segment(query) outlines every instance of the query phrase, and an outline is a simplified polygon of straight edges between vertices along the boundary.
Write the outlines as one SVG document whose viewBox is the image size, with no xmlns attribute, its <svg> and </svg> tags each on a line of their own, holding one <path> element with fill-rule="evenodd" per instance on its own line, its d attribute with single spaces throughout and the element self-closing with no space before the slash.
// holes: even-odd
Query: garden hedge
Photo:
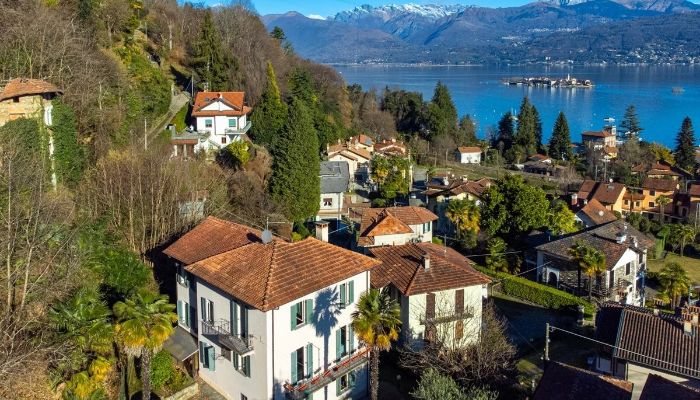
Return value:
<svg viewBox="0 0 700 400">
<path fill-rule="evenodd" d="M 556 309 L 561 309 L 571 307 L 583 306 L 586 318 L 591 318 L 595 311 L 595 306 L 588 301 L 579 297 L 546 285 L 541 284 L 524 278 L 501 272 L 498 272 L 479 266 L 474 267 L 481 272 L 493 277 L 495 281 L 500 281 L 499 287 L 499 291 L 506 295 L 521 299 L 547 308 Z"/>
</svg>

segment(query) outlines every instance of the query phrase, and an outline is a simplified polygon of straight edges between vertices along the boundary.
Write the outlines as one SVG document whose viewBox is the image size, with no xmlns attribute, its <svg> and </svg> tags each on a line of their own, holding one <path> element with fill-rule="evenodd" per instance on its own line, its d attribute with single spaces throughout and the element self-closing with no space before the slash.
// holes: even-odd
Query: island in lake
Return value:
<svg viewBox="0 0 700 400">
<path fill-rule="evenodd" d="M 594 85 L 591 80 L 580 80 L 567 75 L 567 77 L 561 79 L 546 77 L 527 77 L 505 78 L 501 81 L 507 85 L 509 85 L 543 87 L 570 88 L 592 88 Z"/>
</svg>

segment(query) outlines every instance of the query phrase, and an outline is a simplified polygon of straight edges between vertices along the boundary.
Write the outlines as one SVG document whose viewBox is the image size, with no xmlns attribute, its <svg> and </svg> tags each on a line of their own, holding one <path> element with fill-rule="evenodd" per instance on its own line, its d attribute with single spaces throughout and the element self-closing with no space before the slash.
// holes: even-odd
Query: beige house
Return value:
<svg viewBox="0 0 700 400">
<path fill-rule="evenodd" d="M 52 100 L 63 92 L 52 84 L 43 80 L 23 78 L 18 78 L 9 81 L 0 93 L 0 126 L 5 125 L 7 122 L 21 118 L 42 118 L 45 125 L 52 126 Z"/>
</svg>

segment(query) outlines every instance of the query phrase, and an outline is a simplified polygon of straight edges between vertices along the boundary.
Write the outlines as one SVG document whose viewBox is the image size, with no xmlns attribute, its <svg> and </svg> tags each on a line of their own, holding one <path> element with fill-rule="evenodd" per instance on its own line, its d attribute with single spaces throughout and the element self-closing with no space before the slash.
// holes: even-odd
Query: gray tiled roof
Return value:
<svg viewBox="0 0 700 400">
<path fill-rule="evenodd" d="M 350 179 L 348 162 L 343 161 L 322 161 L 320 164 L 320 188 L 322 194 L 333 193 L 344 193 L 348 191 L 349 183 Z"/>
</svg>

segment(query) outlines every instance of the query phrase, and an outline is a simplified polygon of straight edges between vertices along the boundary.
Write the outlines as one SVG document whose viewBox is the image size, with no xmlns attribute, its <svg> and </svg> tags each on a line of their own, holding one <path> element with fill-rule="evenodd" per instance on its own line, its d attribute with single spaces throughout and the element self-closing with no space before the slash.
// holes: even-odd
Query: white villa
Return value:
<svg viewBox="0 0 700 400">
<path fill-rule="evenodd" d="M 379 261 L 312 238 L 292 243 L 273 237 L 269 231 L 263 232 L 227 221 L 209 217 L 165 250 L 176 267 L 177 281 L 177 305 L 179 321 L 175 335 L 180 346 L 168 350 L 181 361 L 188 357 L 201 379 L 231 400 L 263 399 L 282 400 L 364 398 L 368 393 L 367 352 L 355 336 L 351 326 L 351 316 L 359 297 L 370 285 L 369 271 L 379 265 Z"/>
<path fill-rule="evenodd" d="M 434 341 L 449 348 L 454 348 L 470 344 L 479 339 L 482 319 L 482 300 L 487 294 L 486 286 L 491 281 L 488 277 L 472 268 L 471 261 L 453 249 L 431 243 L 418 243 L 399 246 L 378 247 L 370 249 L 370 254 L 382 261 L 381 265 L 373 270 L 371 280 L 372 286 L 378 288 L 388 287 L 391 295 L 400 304 L 402 325 L 402 342 L 414 348 L 421 348 L 425 341 Z"/>
<path fill-rule="evenodd" d="M 401 245 L 414 242 L 432 242 L 433 221 L 438 220 L 437 216 L 425 208 L 413 206 L 405 207 L 377 208 L 366 208 L 362 210 L 362 214 L 357 245 L 366 249 L 379 246 Z"/>
<path fill-rule="evenodd" d="M 458 147 L 457 151 L 458 161 L 463 164 L 481 164 L 482 149 L 478 146 L 464 147 Z"/>
<path fill-rule="evenodd" d="M 191 115 L 195 124 L 185 132 L 173 135 L 172 140 L 174 156 L 188 157 L 199 151 L 218 150 L 235 141 L 244 140 L 249 141 L 247 134 L 251 126 L 248 116 L 253 109 L 245 105 L 245 92 L 199 92 L 196 96 Z"/>
</svg>

